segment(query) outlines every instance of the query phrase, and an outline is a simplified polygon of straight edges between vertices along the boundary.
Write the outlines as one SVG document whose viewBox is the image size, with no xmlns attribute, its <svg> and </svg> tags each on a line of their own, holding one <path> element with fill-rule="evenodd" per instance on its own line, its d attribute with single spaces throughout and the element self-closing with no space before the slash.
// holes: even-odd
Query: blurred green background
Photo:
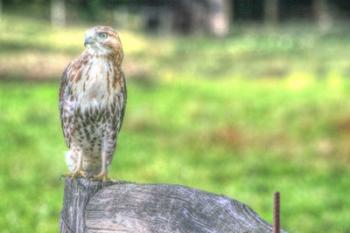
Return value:
<svg viewBox="0 0 350 233">
<path fill-rule="evenodd" d="M 162 12 L 170 12 L 174 16 L 183 14 L 184 8 L 191 17 L 200 1 L 193 1 L 194 6 L 176 5 L 174 12 L 170 11 L 172 1 L 24 1 L 0 0 L 0 113 L 0 233 L 34 232 L 43 233 L 57 232 L 59 215 L 63 196 L 63 182 L 60 176 L 67 171 L 64 159 L 65 146 L 60 126 L 58 107 L 59 78 L 66 65 L 83 50 L 83 34 L 86 29 L 97 24 L 113 25 L 120 33 L 125 53 L 124 68 L 127 78 L 129 96 L 126 116 L 119 140 L 118 150 L 110 170 L 111 177 L 136 182 L 180 184 L 216 193 L 224 194 L 248 204 L 268 221 L 272 221 L 272 194 L 280 190 L 282 197 L 282 227 L 291 232 L 315 232 L 341 233 L 350 232 L 350 97 L 350 34 L 345 16 L 348 12 L 331 11 L 336 5 L 327 8 L 327 1 L 291 1 L 279 1 L 279 7 L 273 8 L 273 1 L 257 1 L 260 6 L 251 1 L 237 1 L 236 7 L 226 5 L 229 1 L 218 1 L 220 11 L 203 18 L 215 17 L 214 24 L 192 21 L 190 16 L 182 24 L 173 19 L 167 19 Z"/>
</svg>

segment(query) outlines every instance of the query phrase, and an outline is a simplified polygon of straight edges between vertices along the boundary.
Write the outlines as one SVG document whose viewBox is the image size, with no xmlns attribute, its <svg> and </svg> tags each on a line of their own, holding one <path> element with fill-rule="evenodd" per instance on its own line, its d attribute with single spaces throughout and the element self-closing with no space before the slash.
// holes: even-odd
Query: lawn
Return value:
<svg viewBox="0 0 350 233">
<path fill-rule="evenodd" d="M 350 65 L 348 61 L 350 34 L 343 34 L 339 28 L 327 34 L 294 26 L 287 29 L 268 31 L 256 28 L 240 29 L 229 38 L 220 40 L 198 37 L 175 38 L 171 37 L 161 38 L 124 30 L 120 32 L 125 48 L 125 68 L 128 78 L 128 88 L 129 98 L 125 122 L 120 136 L 118 151 L 109 172 L 113 178 L 137 182 L 181 184 L 212 192 L 224 194 L 248 204 L 266 220 L 271 221 L 272 213 L 272 193 L 280 190 L 282 197 L 282 226 L 290 232 L 318 232 L 341 233 L 350 232 L 350 200 L 348 196 L 350 188 L 350 84 L 348 80 Z M 59 176 L 67 171 L 63 156 L 66 149 L 60 127 L 57 100 L 59 82 L 58 78 L 66 63 L 82 50 L 82 34 L 86 25 L 63 29 L 51 28 L 45 22 L 35 21 L 6 14 L 1 25 L 0 44 L 0 183 L 0 233 L 30 232 L 47 233 L 56 232 L 62 200 L 63 182 Z"/>
</svg>

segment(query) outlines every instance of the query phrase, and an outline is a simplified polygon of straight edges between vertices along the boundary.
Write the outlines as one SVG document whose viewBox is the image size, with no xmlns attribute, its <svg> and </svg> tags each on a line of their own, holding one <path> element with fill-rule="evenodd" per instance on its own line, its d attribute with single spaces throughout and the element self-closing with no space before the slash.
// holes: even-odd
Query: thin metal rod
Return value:
<svg viewBox="0 0 350 233">
<path fill-rule="evenodd" d="M 274 195 L 274 201 L 273 218 L 273 233 L 280 233 L 280 194 L 279 192 L 275 192 Z"/>
</svg>

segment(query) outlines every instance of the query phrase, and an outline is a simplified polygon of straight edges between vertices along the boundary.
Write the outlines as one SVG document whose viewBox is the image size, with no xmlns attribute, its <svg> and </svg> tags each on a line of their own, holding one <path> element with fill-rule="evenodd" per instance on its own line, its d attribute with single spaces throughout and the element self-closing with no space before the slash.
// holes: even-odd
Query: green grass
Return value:
<svg viewBox="0 0 350 233">
<path fill-rule="evenodd" d="M 127 31 L 121 32 L 126 54 L 125 66 L 128 76 L 128 88 L 129 98 L 125 122 L 119 141 L 118 151 L 110 170 L 110 175 L 119 179 L 140 182 L 181 184 L 225 195 L 247 203 L 265 219 L 271 221 L 273 191 L 280 191 L 282 195 L 282 226 L 291 232 L 321 232 L 340 233 L 350 232 L 350 200 L 348 196 L 350 184 L 350 91 L 350 82 L 346 80 L 348 64 L 345 60 L 349 46 L 347 42 L 348 35 L 341 35 L 336 31 L 325 35 L 318 32 L 292 28 L 279 33 L 260 30 L 253 32 L 243 31 L 224 40 L 198 38 L 154 38 Z M 46 82 L 0 82 L 0 215 L 0 233 L 34 232 L 47 233 L 57 231 L 59 214 L 62 202 L 63 183 L 59 176 L 67 170 L 64 161 L 65 147 L 60 127 L 57 103 L 59 81 Z M 52 29 L 43 22 L 25 20 L 17 17 L 7 16 L 1 26 L 7 32 L 0 35 L 0 79 L 31 79 L 39 73 L 25 68 L 25 64 L 58 56 L 63 61 L 52 66 L 52 72 L 40 78 L 58 77 L 65 63 L 82 49 L 80 44 L 83 27 L 74 27 L 67 29 Z M 17 61 L 24 65 L 19 69 L 13 68 Z M 10 21 L 15 25 L 10 28 Z"/>
</svg>

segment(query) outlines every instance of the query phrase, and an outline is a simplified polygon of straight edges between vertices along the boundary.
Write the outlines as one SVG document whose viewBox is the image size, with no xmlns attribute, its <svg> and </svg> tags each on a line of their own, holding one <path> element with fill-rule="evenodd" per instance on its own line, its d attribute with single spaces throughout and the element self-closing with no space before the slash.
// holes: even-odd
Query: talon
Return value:
<svg viewBox="0 0 350 233">
<path fill-rule="evenodd" d="M 102 172 L 97 175 L 93 176 L 93 180 L 97 181 L 101 181 L 105 182 L 110 180 L 108 177 L 107 173 L 103 172 Z"/>
<path fill-rule="evenodd" d="M 86 172 L 82 171 L 84 170 L 78 169 L 72 172 L 73 173 L 69 173 L 62 175 L 65 177 L 69 177 L 73 179 L 75 179 L 79 177 L 86 177 Z"/>
</svg>

